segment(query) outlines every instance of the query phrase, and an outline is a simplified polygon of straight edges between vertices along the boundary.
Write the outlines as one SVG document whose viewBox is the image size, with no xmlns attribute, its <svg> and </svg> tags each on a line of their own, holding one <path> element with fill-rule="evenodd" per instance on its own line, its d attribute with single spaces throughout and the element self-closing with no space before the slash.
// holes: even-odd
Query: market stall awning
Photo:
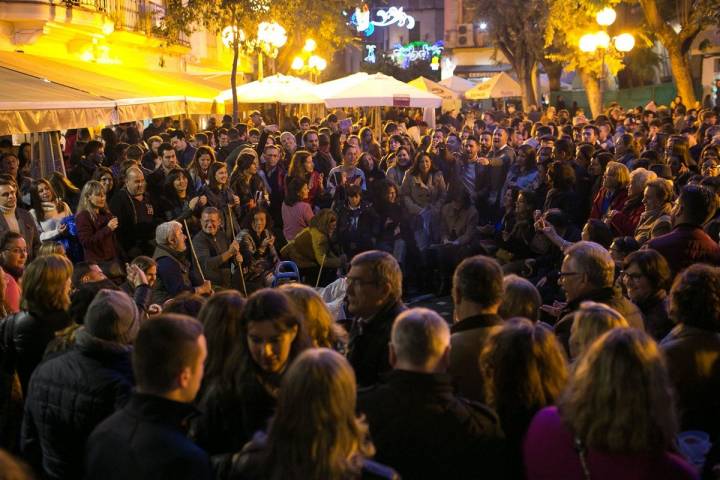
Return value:
<svg viewBox="0 0 720 480">
<path fill-rule="evenodd" d="M 502 72 L 494 76 L 488 80 L 478 84 L 471 89 L 465 92 L 465 98 L 472 100 L 481 100 L 493 98 L 498 98 L 519 97 L 523 95 L 519 83 L 506 73 Z"/>
<path fill-rule="evenodd" d="M 7 135 L 111 124 L 116 115 L 116 106 L 115 102 L 75 89 L 6 68 L 0 66 L 0 135 Z"/>
<path fill-rule="evenodd" d="M 296 77 L 277 74 L 260 80 L 237 86 L 236 90 L 239 103 L 253 103 L 257 104 L 268 103 L 293 104 L 321 104 L 325 102 L 318 94 L 314 83 Z M 218 95 L 217 100 L 223 102 L 232 102 L 232 89 L 227 89 Z"/>
<path fill-rule="evenodd" d="M 0 66 L 75 89 L 97 97 L 115 101 L 117 109 L 116 123 L 157 117 L 190 113 L 215 113 L 214 98 L 219 92 L 216 85 L 207 85 L 197 76 L 175 72 L 141 70 L 114 64 L 101 64 L 63 59 L 53 59 L 16 52 L 0 52 Z"/>
<path fill-rule="evenodd" d="M 401 107 L 432 108 L 440 107 L 442 100 L 439 96 L 429 92 L 421 90 L 384 74 L 378 73 L 373 75 L 363 74 L 356 74 L 350 78 L 340 79 L 332 82 L 328 82 L 318 85 L 318 92 L 324 99 L 326 104 L 329 108 L 340 107 L 368 107 L 391 106 Z"/>
</svg>

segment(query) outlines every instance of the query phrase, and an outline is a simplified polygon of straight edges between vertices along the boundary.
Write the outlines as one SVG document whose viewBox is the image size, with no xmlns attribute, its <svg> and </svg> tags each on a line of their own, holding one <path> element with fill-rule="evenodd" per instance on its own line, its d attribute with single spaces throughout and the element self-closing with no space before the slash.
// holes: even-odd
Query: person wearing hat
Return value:
<svg viewBox="0 0 720 480">
<path fill-rule="evenodd" d="M 134 301 L 123 291 L 102 289 L 90 304 L 84 319 L 84 326 L 77 330 L 74 348 L 65 353 L 45 361 L 36 370 L 29 385 L 22 428 L 21 449 L 23 455 L 45 479 L 83 478 L 85 447 L 89 435 L 98 424 L 126 402 L 130 395 L 134 382 L 131 364 L 131 350 L 140 326 L 140 313 Z"/>
</svg>

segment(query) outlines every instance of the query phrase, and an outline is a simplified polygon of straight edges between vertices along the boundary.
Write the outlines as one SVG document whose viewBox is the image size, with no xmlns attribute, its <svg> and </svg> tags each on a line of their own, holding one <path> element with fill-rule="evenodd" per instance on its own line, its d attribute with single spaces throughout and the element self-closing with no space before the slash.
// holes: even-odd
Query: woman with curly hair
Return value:
<svg viewBox="0 0 720 480">
<path fill-rule="evenodd" d="M 613 329 L 595 341 L 581 358 L 571 374 L 566 388 L 557 401 L 557 406 L 544 408 L 532 420 L 524 441 L 524 460 L 528 480 L 553 478 L 575 480 L 611 478 L 617 480 L 647 478 L 688 480 L 697 478 L 697 472 L 680 456 L 672 452 L 678 427 L 672 388 L 662 353 L 652 338 L 638 329 Z"/>
</svg>

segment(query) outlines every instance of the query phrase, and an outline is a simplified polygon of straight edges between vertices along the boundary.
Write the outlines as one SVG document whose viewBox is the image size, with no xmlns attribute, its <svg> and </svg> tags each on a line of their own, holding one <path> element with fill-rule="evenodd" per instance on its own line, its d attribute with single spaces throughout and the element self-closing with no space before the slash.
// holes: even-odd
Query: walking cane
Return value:
<svg viewBox="0 0 720 480">
<path fill-rule="evenodd" d="M 326 253 L 325 253 L 322 258 L 319 271 L 318 274 L 315 287 L 316 289 L 318 288 L 321 277 L 322 271 L 323 269 L 326 256 Z"/>
<path fill-rule="evenodd" d="M 188 234 L 188 239 L 193 257 L 197 265 L 203 284 L 205 283 L 205 277 L 201 265 L 199 261 L 192 241 L 191 234 L 188 227 L 187 223 L 185 219 L 183 219 L 184 226 Z"/>
<path fill-rule="evenodd" d="M 233 220 L 233 214 L 230 205 L 227 205 L 228 211 L 228 219 L 230 226 L 233 239 L 235 240 L 235 232 Z M 238 266 L 240 273 L 242 286 L 245 297 L 248 297 L 247 293 L 242 264 Z"/>
</svg>

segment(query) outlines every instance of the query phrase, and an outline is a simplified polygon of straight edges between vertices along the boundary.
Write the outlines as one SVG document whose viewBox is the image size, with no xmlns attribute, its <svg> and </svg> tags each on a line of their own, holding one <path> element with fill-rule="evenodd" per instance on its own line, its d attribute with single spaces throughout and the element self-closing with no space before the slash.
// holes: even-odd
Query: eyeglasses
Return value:
<svg viewBox="0 0 720 480">
<path fill-rule="evenodd" d="M 16 247 L 8 249 L 8 251 L 14 254 L 26 254 L 28 253 L 28 249 L 26 248 L 19 247 Z"/>
</svg>

